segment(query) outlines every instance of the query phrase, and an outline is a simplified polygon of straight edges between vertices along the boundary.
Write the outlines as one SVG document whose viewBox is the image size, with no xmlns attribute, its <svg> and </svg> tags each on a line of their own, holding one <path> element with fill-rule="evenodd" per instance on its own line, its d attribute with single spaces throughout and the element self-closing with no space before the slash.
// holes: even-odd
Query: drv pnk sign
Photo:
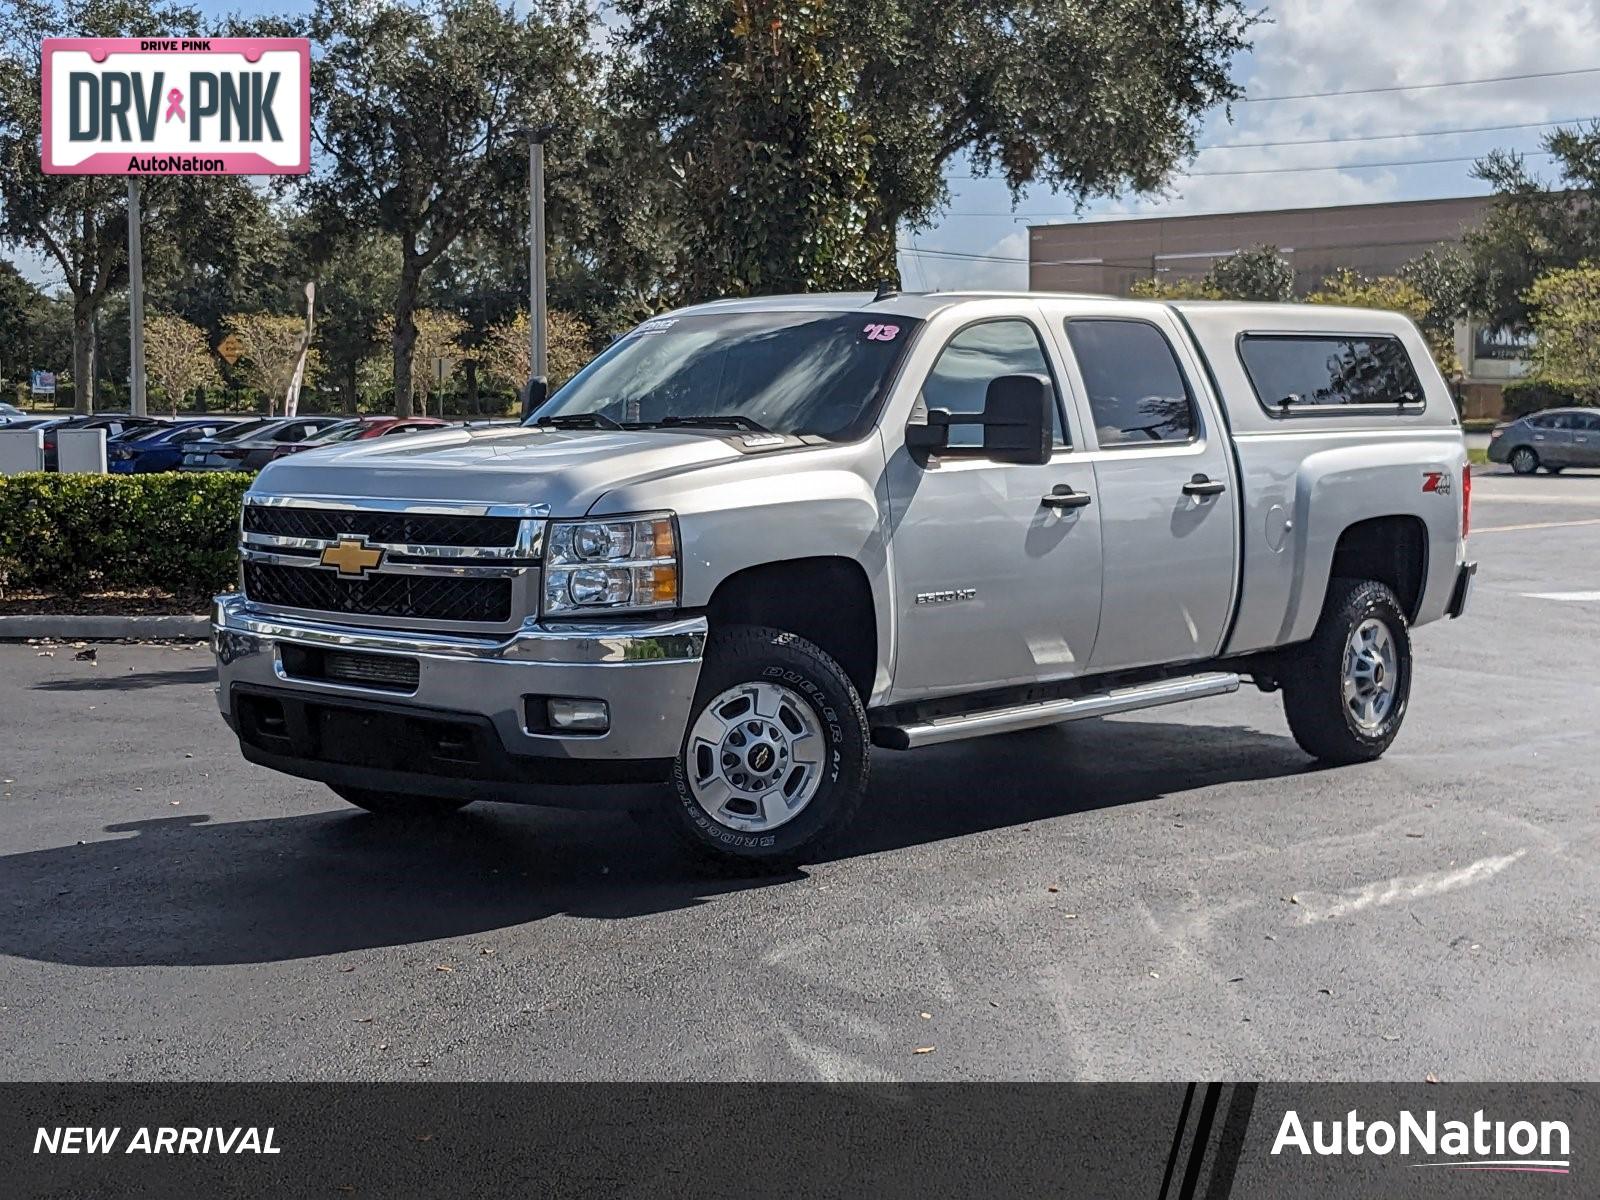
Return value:
<svg viewBox="0 0 1600 1200">
<path fill-rule="evenodd" d="M 180 174 L 303 174 L 308 172 L 310 150 L 309 41 L 289 38 L 56 38 L 43 42 L 43 170 L 47 173 L 115 175 Z"/>
</svg>

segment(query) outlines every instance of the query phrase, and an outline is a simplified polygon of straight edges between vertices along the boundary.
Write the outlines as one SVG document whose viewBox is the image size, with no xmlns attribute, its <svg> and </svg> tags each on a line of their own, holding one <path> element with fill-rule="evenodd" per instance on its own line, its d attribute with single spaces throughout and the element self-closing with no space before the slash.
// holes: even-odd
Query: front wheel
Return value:
<svg viewBox="0 0 1600 1200">
<path fill-rule="evenodd" d="M 1282 676 L 1285 711 L 1293 735 L 1303 750 L 1326 763 L 1341 765 L 1372 761 L 1383 755 L 1398 734 L 1406 711 L 1413 668 L 1406 615 L 1392 589 L 1375 580 L 1333 579 L 1313 638 L 1291 651 Z"/>
<path fill-rule="evenodd" d="M 1513 451 L 1509 459 L 1510 464 L 1514 472 L 1519 475 L 1529 475 L 1535 473 L 1539 466 L 1539 456 L 1531 447 L 1522 446 Z"/>
<path fill-rule="evenodd" d="M 736 626 L 715 631 L 709 642 L 688 729 L 673 771 L 674 793 L 666 805 L 669 826 L 698 858 L 722 869 L 743 872 L 784 870 L 814 858 L 851 820 L 865 795 L 869 769 L 869 730 L 863 702 L 840 666 L 817 646 L 795 635 L 766 627 Z"/>
<path fill-rule="evenodd" d="M 424 818 L 444 816 L 459 810 L 471 801 L 453 798 L 382 792 L 369 789 L 348 787 L 331 787 L 334 792 L 349 803 L 379 816 L 395 818 Z"/>
</svg>

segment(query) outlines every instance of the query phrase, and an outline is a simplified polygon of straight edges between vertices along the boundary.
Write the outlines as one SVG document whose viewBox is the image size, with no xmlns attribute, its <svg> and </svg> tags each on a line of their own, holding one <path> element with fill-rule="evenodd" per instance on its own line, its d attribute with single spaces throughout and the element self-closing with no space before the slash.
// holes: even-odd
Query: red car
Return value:
<svg viewBox="0 0 1600 1200">
<path fill-rule="evenodd" d="M 441 419 L 424 417 L 410 417 L 377 416 L 354 418 L 332 425 L 317 435 L 296 443 L 289 443 L 275 449 L 272 458 L 276 459 L 295 453 L 342 442 L 400 435 L 447 427 L 449 423 Z"/>
</svg>

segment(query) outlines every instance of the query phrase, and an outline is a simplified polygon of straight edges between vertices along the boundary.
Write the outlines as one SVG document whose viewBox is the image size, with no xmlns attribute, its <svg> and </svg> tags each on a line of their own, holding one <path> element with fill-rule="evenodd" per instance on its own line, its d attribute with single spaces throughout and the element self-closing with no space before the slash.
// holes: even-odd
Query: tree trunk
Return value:
<svg viewBox="0 0 1600 1200">
<path fill-rule="evenodd" d="M 347 364 L 347 381 L 344 412 L 349 416 L 357 416 L 359 403 L 359 388 L 358 383 L 359 363 L 352 357 Z"/>
<path fill-rule="evenodd" d="M 74 411 L 79 414 L 86 414 L 92 411 L 95 361 L 94 347 L 93 312 L 89 298 L 75 296 L 73 303 L 72 341 L 73 351 Z"/>
<path fill-rule="evenodd" d="M 403 266 L 396 294 L 394 331 L 392 337 L 395 395 L 395 415 L 402 417 L 412 416 L 413 356 L 417 334 L 414 318 L 421 271 L 415 261 L 408 258 Z"/>
<path fill-rule="evenodd" d="M 465 393 L 463 401 L 463 413 L 469 416 L 477 414 L 479 399 L 479 388 L 477 374 L 477 360 L 468 358 L 464 363 L 465 377 Z"/>
<path fill-rule="evenodd" d="M 876 287 L 879 282 L 887 281 L 897 290 L 901 285 L 897 250 L 898 214 L 890 212 L 881 212 L 869 215 L 864 237 L 867 247 L 866 261 L 872 277 L 869 286 Z"/>
</svg>

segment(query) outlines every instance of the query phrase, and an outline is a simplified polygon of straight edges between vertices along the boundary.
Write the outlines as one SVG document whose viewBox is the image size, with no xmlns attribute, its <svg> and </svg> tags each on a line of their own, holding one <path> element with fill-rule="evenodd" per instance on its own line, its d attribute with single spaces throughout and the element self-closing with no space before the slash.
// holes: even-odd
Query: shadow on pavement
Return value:
<svg viewBox="0 0 1600 1200">
<path fill-rule="evenodd" d="M 88 673 L 79 678 L 45 681 L 33 685 L 35 690 L 57 692 L 102 691 L 135 691 L 174 685 L 197 685 L 216 681 L 216 667 L 208 663 L 204 665 L 160 671 L 116 673 L 103 667 L 90 666 L 85 668 Z"/>
<path fill-rule="evenodd" d="M 582 814 L 490 804 L 432 821 L 392 822 L 342 807 L 303 816 L 219 823 L 197 814 L 107 826 L 104 840 L 0 857 L 0 953 L 31 959 L 94 966 L 203 965 L 281 961 L 479 933 L 562 915 L 615 920 L 692 907 L 718 894 L 803 880 L 803 872 L 755 880 L 716 880 L 701 875 L 654 830 L 620 814 Z M 1290 740 L 1235 727 L 1096 721 L 900 755 L 882 753 L 860 821 L 827 857 L 836 861 L 1157 798 L 1226 782 L 1290 776 L 1310 768 Z"/>
</svg>

